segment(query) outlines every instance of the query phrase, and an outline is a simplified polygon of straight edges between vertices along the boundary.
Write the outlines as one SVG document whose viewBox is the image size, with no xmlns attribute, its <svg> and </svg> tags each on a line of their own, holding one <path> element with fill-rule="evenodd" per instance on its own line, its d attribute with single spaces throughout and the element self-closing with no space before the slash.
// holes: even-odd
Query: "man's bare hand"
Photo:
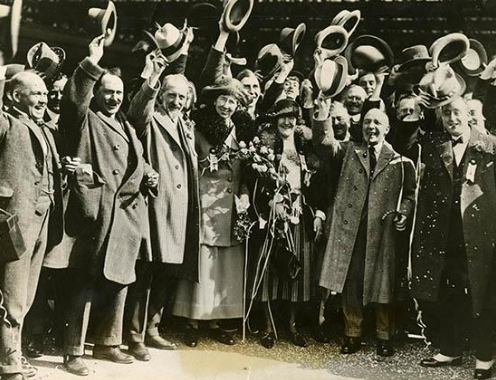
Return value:
<svg viewBox="0 0 496 380">
<path fill-rule="evenodd" d="M 91 41 L 88 47 L 89 49 L 89 58 L 94 64 L 98 64 L 98 63 L 101 59 L 103 56 L 104 52 L 104 48 L 105 34 L 102 34 Z"/>
</svg>

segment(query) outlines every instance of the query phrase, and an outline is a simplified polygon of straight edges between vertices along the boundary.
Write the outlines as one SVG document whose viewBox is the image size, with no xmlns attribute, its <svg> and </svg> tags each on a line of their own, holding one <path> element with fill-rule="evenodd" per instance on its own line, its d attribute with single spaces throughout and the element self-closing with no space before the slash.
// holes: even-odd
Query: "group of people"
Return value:
<svg viewBox="0 0 496 380">
<path fill-rule="evenodd" d="M 83 376 L 90 374 L 82 358 L 90 326 L 94 358 L 123 364 L 150 360 L 149 348 L 174 349 L 178 346 L 161 335 L 160 326 L 168 303 L 174 316 L 185 318 L 184 344 L 195 348 L 200 337 L 200 322 L 206 321 L 211 338 L 228 345 L 235 344 L 235 335 L 220 322 L 238 320 L 247 323 L 254 310 L 261 312 L 260 344 L 270 350 L 278 340 L 273 308 L 282 303 L 288 306 L 286 326 L 290 338 L 296 346 L 307 347 L 307 338 L 298 330 L 298 318 L 306 302 L 319 303 L 316 328 L 324 326 L 329 296 L 339 295 L 345 328 L 341 354 L 353 354 L 361 349 L 366 306 L 374 309 L 377 354 L 384 357 L 394 355 L 393 340 L 398 330 L 398 305 L 409 297 L 439 306 L 439 354 L 421 361 L 423 367 L 455 366 L 462 362 L 469 319 L 473 322 L 472 342 L 476 358 L 474 378 L 486 379 L 492 376 L 496 289 L 496 217 L 496 140 L 493 136 L 496 60 L 466 74 L 459 65 L 472 46 L 462 33 L 441 37 L 429 50 L 421 44 L 404 49 L 399 64 L 394 66 L 387 43 L 373 36 L 360 36 L 347 47 L 347 42 L 357 25 L 348 25 L 356 13 L 344 13 L 316 37 L 315 66 L 307 77 L 294 69 L 295 44 L 284 52 L 275 44 L 261 49 L 256 70 L 244 68 L 234 77 L 231 70 L 236 61 L 226 49 L 227 40 L 242 27 L 225 16 L 238 0 L 230 0 L 219 22 L 219 34 L 206 59 L 200 80 L 193 84 L 184 74 L 194 31 L 166 24 L 141 45 L 145 69 L 126 92 L 118 69 L 99 66 L 112 31 L 91 40 L 88 55 L 68 78 L 58 70 L 48 73 L 32 62 L 27 67 L 5 63 L 0 69 L 2 100 L 0 120 L 0 212 L 2 229 L 0 255 L 0 379 L 19 380 L 36 374 L 22 354 L 42 355 L 47 299 L 53 300 L 66 371 Z M 332 33 L 344 33 L 344 46 L 331 45 Z M 47 44 L 40 44 L 39 59 L 46 58 Z M 121 352 L 123 337 L 129 348 Z M 477 86 L 467 90 L 469 79 Z M 276 60 L 267 67 L 267 56 Z"/>
</svg>

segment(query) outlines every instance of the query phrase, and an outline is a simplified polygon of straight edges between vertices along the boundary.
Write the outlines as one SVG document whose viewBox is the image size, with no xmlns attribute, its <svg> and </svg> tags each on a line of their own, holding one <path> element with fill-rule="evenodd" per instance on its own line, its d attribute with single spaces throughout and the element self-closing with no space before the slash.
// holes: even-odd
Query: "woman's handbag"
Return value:
<svg viewBox="0 0 496 380">
<path fill-rule="evenodd" d="M 295 280 L 298 276 L 302 268 L 300 263 L 298 259 L 293 252 L 292 252 L 283 244 L 278 244 L 273 256 L 272 261 L 272 269 L 277 272 L 280 277 L 290 280 Z"/>
<path fill-rule="evenodd" d="M 2 264 L 20 259 L 27 249 L 18 223 L 18 217 L 9 213 L 6 211 L 0 208 L 0 264 Z"/>
</svg>

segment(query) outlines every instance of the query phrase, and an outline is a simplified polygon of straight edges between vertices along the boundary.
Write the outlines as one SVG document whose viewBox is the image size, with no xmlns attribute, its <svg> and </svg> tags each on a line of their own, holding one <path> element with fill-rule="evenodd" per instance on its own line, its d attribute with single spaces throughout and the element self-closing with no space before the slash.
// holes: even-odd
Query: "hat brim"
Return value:
<svg viewBox="0 0 496 380">
<path fill-rule="evenodd" d="M 322 85 L 322 71 L 323 67 L 328 60 L 325 61 L 316 68 L 313 75 L 314 81 L 317 86 L 322 92 L 325 96 L 330 97 L 336 96 L 338 94 L 342 91 L 346 84 L 348 67 L 348 63 L 346 59 L 342 56 L 338 56 L 333 60 L 336 64 L 337 70 L 336 75 L 332 78 L 332 82 L 328 89 L 324 89 Z"/>
<path fill-rule="evenodd" d="M 466 82 L 460 74 L 456 73 L 455 72 L 455 76 L 459 84 L 459 89 L 448 97 L 438 99 L 428 95 L 429 99 L 429 103 L 425 106 L 430 109 L 435 109 L 443 106 L 448 104 L 456 98 L 463 95 L 466 89 Z M 413 91 L 418 95 L 420 93 L 417 91 Z"/>
<path fill-rule="evenodd" d="M 117 13 L 115 5 L 112 1 L 109 1 L 102 20 L 102 31 L 105 36 L 104 46 L 108 47 L 112 44 L 115 38 L 117 27 Z M 112 30 L 108 34 L 108 29 Z"/>
<path fill-rule="evenodd" d="M 245 25 L 249 18 L 251 14 L 253 8 L 254 0 L 228 0 L 225 6 L 224 11 L 222 17 L 225 28 L 230 32 L 238 32 Z M 235 20 L 233 18 L 233 11 L 236 7 L 241 8 L 241 12 L 245 12 L 235 15 L 239 19 Z"/>
<path fill-rule="evenodd" d="M 437 39 L 431 46 L 429 50 L 434 65 L 437 66 L 441 63 L 449 64 L 460 60 L 464 56 L 466 55 L 469 49 L 470 43 L 467 37 L 461 33 L 452 33 Z"/>
<path fill-rule="evenodd" d="M 280 67 L 281 62 L 283 58 L 282 53 L 279 47 L 275 44 L 270 44 L 265 46 L 259 51 L 256 63 L 256 68 L 264 78 L 268 78 L 274 75 Z"/>
<path fill-rule="evenodd" d="M 316 34 L 315 39 L 316 44 L 317 48 L 321 50 L 324 56 L 322 57 L 325 59 L 331 58 L 338 55 L 344 51 L 348 43 L 349 35 L 347 31 L 341 26 L 337 25 L 331 25 Z M 326 39 L 331 35 L 335 35 L 335 40 L 332 42 L 337 46 L 332 46 L 325 43 Z"/>
<path fill-rule="evenodd" d="M 461 58 L 461 60 L 456 62 L 456 66 L 465 74 L 469 76 L 476 76 L 482 72 L 483 72 L 488 62 L 488 56 L 486 51 L 483 45 L 478 41 L 473 39 L 469 39 L 470 44 L 469 51 L 466 56 Z M 465 65 L 464 60 L 465 57 L 468 57 L 470 51 L 474 51 L 478 56 L 480 62 L 479 66 L 475 69 L 471 69 Z"/>
<path fill-rule="evenodd" d="M 306 33 L 306 26 L 304 23 L 300 23 L 295 30 L 293 35 L 292 44 L 292 55 L 294 56 L 298 48 L 301 44 Z"/>
<path fill-rule="evenodd" d="M 392 67 L 394 60 L 394 55 L 392 49 L 385 41 L 378 37 L 371 35 L 362 35 L 355 39 L 348 47 L 345 52 L 345 56 L 348 61 L 348 69 L 350 74 L 354 73 L 356 69 L 361 69 L 370 72 L 376 72 L 384 66 Z M 383 61 L 372 64 L 361 65 L 356 63 L 353 56 L 356 49 L 361 46 L 371 46 L 377 49 L 384 57 Z"/>
<path fill-rule="evenodd" d="M 414 67 L 421 66 L 425 67 L 425 63 L 431 62 L 432 59 L 430 57 L 426 57 L 424 58 L 415 58 L 407 61 L 403 63 L 398 67 L 398 71 L 401 72 L 406 71 Z"/>
</svg>

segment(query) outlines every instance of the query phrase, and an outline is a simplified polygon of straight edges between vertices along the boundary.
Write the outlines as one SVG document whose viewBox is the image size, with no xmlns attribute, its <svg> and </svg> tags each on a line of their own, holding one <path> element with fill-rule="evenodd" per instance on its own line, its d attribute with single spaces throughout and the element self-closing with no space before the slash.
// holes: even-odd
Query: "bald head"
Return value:
<svg viewBox="0 0 496 380">
<path fill-rule="evenodd" d="M 350 115 L 356 115 L 361 113 L 365 99 L 366 99 L 367 95 L 364 89 L 357 85 L 353 85 L 348 88 L 344 101 L 344 104 L 348 111 Z"/>
<path fill-rule="evenodd" d="M 25 113 L 34 120 L 38 120 L 43 119 L 46 109 L 48 92 L 44 82 L 40 76 L 32 72 L 24 71 L 13 76 L 10 82 L 10 86 L 13 104 L 16 108 Z"/>
</svg>

